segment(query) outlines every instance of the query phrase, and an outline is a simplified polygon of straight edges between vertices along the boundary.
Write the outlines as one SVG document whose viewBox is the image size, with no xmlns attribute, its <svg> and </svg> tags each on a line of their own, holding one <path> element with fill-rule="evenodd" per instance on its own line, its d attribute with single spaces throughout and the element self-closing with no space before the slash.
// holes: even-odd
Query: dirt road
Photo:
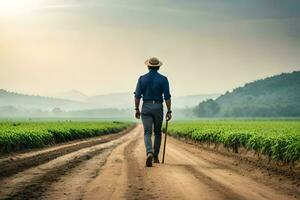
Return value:
<svg viewBox="0 0 300 200">
<path fill-rule="evenodd" d="M 72 151 L 65 152 L 65 145 L 54 148 L 62 149 L 60 155 L 55 156 L 48 160 L 19 170 L 15 170 L 16 174 L 11 172 L 6 168 L 7 175 L 1 176 L 0 185 L 0 199 L 7 199 L 190 199 L 285 199 L 296 199 L 300 197 L 300 180 L 271 172 L 242 160 L 205 150 L 169 137 L 165 164 L 157 164 L 150 168 L 145 168 L 145 157 L 142 128 L 140 125 L 125 135 L 108 136 L 105 138 L 91 139 L 90 145 L 81 146 L 77 150 L 74 146 Z M 41 154 L 41 152 L 19 154 L 12 157 L 0 158 L 0 168 L 2 163 L 16 163 L 21 159 L 25 160 L 33 156 Z M 91 142 L 97 139 L 102 142 Z M 47 154 L 47 149 L 42 151 Z"/>
</svg>

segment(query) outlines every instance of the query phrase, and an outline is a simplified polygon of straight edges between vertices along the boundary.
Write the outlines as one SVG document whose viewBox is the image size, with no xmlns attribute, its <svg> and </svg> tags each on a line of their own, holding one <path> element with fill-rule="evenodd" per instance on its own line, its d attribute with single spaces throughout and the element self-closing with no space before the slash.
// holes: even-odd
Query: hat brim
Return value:
<svg viewBox="0 0 300 200">
<path fill-rule="evenodd" d="M 158 64 L 154 65 L 149 62 L 150 60 L 149 59 L 145 61 L 145 65 L 149 66 L 150 67 L 159 67 L 163 65 L 163 64 L 160 60 Z"/>
</svg>

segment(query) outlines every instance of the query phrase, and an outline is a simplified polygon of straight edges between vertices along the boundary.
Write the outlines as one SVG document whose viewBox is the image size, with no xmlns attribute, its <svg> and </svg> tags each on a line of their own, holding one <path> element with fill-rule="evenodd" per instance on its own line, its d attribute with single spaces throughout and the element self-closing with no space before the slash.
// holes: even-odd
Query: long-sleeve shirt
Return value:
<svg viewBox="0 0 300 200">
<path fill-rule="evenodd" d="M 171 98 L 168 79 L 164 76 L 159 73 L 155 70 L 149 70 L 149 72 L 148 73 L 144 75 L 139 77 L 137 84 L 136 89 L 134 93 L 135 94 L 135 98 L 139 99 L 143 98 L 144 101 L 151 100 L 159 101 L 163 102 L 163 99 L 168 100 Z"/>
</svg>

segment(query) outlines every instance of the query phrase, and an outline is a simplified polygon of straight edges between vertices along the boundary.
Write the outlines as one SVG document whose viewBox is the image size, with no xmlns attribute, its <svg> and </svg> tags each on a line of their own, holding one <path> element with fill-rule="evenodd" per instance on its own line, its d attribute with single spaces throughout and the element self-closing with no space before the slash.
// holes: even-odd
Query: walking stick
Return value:
<svg viewBox="0 0 300 200">
<path fill-rule="evenodd" d="M 164 164 L 165 152 L 166 147 L 167 135 L 168 124 L 168 120 L 166 120 L 165 134 L 164 143 L 163 151 L 162 164 Z"/>
</svg>

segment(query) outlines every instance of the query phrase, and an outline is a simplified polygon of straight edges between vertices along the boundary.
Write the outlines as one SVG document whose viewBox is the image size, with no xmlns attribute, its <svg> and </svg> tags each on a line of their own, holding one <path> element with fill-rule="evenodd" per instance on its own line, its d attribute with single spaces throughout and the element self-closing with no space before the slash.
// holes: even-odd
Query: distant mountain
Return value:
<svg viewBox="0 0 300 200">
<path fill-rule="evenodd" d="M 129 108 L 133 107 L 134 97 L 133 93 L 116 93 L 112 94 L 100 95 L 90 97 L 85 101 L 88 103 L 97 104 L 102 106 L 100 107 L 113 108 L 111 107 L 125 108 Z M 221 95 L 218 94 L 209 94 L 205 95 L 198 95 L 178 96 L 172 96 L 172 104 L 174 108 L 178 108 L 193 107 L 197 105 L 198 103 L 207 99 L 214 99 Z"/>
<path fill-rule="evenodd" d="M 71 90 L 69 91 L 64 92 L 54 95 L 54 97 L 64 99 L 75 101 L 84 101 L 88 99 L 90 97 L 81 92 L 77 90 Z"/>
<path fill-rule="evenodd" d="M 241 87 L 236 88 L 232 92 L 228 92 L 214 100 L 208 100 L 199 104 L 194 110 L 196 115 L 200 117 L 293 117 L 300 116 L 300 71 L 296 71 L 291 73 L 285 73 L 248 83 Z"/>
<path fill-rule="evenodd" d="M 82 102 L 74 101 L 63 99 L 48 97 L 36 96 L 32 95 L 28 95 L 5 91 L 7 90 L 0 89 L 0 107 L 4 107 L 11 106 L 18 108 L 27 109 L 33 109 L 50 110 L 56 108 L 58 108 L 66 110 L 83 109 L 87 109 L 96 108 L 97 106 L 89 104 Z"/>
<path fill-rule="evenodd" d="M 29 109 L 17 108 L 13 106 L 2 106 L 4 107 L 0 107 L 0 118 L 81 118 L 79 119 L 86 118 L 90 118 L 88 119 L 96 118 L 100 119 L 98 118 L 124 119 L 128 120 L 129 118 L 133 119 L 133 115 L 134 111 L 131 109 L 118 109 L 114 108 L 98 109 L 75 110 L 69 111 L 59 110 L 61 109 L 56 108 L 52 110 L 48 111 L 43 111 L 39 109 Z"/>
<path fill-rule="evenodd" d="M 0 117 L 44 117 L 67 116 L 80 116 L 85 117 L 89 116 L 92 117 L 99 116 L 97 117 L 109 116 L 108 114 L 104 114 L 110 110 L 114 112 L 111 116 L 116 115 L 116 117 L 125 117 L 125 113 L 129 114 L 133 111 L 134 103 L 134 97 L 133 93 L 117 93 L 92 96 L 88 96 L 79 91 L 74 90 L 59 94 L 57 97 L 48 97 L 29 95 L 6 91 L 7 90 L 0 89 Z M 219 94 L 213 94 L 211 95 L 201 95 L 179 96 L 172 97 L 173 104 L 173 108 L 179 112 L 176 113 L 191 113 L 183 109 L 195 107 L 198 102 L 211 98 L 216 98 Z"/>
</svg>

